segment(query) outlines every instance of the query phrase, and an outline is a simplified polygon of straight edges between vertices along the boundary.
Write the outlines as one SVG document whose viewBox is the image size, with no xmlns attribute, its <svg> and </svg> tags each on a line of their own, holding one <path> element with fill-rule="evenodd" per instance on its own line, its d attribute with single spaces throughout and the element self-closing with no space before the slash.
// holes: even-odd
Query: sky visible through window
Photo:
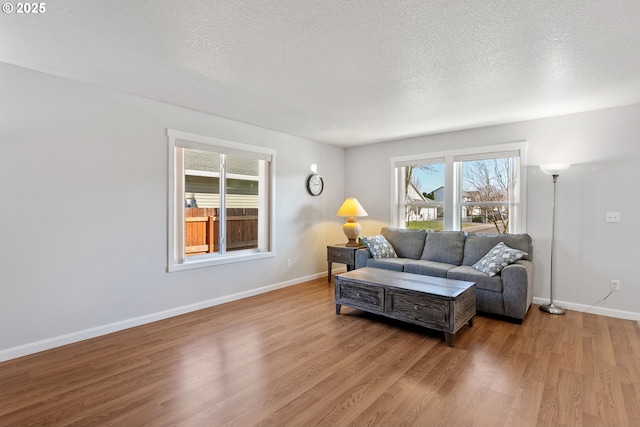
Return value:
<svg viewBox="0 0 640 427">
<path fill-rule="evenodd" d="M 442 186 L 444 186 L 444 164 L 434 164 L 430 166 L 431 170 L 427 171 L 415 168 L 412 173 L 415 177 L 414 183 L 417 183 L 418 188 L 421 193 L 430 193 Z"/>
</svg>

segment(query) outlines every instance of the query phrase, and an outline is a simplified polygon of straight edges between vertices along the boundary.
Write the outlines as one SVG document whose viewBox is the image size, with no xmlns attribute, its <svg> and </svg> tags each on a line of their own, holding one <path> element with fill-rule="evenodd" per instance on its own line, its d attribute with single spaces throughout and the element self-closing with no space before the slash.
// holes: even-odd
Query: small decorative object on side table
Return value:
<svg viewBox="0 0 640 427">
<path fill-rule="evenodd" d="M 346 264 L 347 268 L 347 271 L 351 271 L 355 269 L 355 251 L 367 246 L 362 246 L 350 247 L 345 244 L 336 244 L 334 245 L 328 245 L 327 248 L 328 276 L 328 282 L 331 282 L 332 263 L 335 262 Z"/>
</svg>

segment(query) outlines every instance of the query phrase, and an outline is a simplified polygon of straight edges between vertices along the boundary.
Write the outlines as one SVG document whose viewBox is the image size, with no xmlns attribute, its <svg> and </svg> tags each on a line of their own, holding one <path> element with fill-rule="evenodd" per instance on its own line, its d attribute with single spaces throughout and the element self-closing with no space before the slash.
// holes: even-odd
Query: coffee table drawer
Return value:
<svg viewBox="0 0 640 427">
<path fill-rule="evenodd" d="M 377 311 L 384 311 L 384 289 L 380 287 L 364 286 L 357 284 L 336 280 L 336 302 L 358 308 L 371 309 Z"/>
<path fill-rule="evenodd" d="M 450 320 L 450 304 L 448 300 L 424 294 L 407 292 L 397 292 L 389 290 L 388 295 L 388 312 L 398 317 L 413 321 L 428 327 L 442 328 L 445 329 L 449 326 Z"/>
</svg>

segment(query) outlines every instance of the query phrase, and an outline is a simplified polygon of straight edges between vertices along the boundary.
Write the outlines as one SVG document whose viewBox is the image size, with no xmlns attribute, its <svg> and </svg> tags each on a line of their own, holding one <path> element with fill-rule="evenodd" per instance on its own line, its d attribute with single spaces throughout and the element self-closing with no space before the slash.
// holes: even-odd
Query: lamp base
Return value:
<svg viewBox="0 0 640 427">
<path fill-rule="evenodd" d="M 357 241 L 361 230 L 361 225 L 355 221 L 354 217 L 349 217 L 347 222 L 343 223 L 343 231 L 348 239 L 348 243 L 346 243 L 345 247 L 358 247 L 359 245 Z"/>
<path fill-rule="evenodd" d="M 557 306 L 552 303 L 548 304 L 540 305 L 539 309 L 542 311 L 552 314 L 559 315 L 565 314 L 565 309 L 561 307 Z"/>
</svg>

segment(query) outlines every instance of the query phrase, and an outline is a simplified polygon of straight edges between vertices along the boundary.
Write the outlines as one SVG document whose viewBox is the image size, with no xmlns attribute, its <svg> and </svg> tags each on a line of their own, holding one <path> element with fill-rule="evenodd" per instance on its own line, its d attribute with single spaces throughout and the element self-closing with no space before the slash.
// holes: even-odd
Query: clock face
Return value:
<svg viewBox="0 0 640 427">
<path fill-rule="evenodd" d="M 317 196 L 321 194 L 324 188 L 324 182 L 321 176 L 317 174 L 313 174 L 308 177 L 307 182 L 307 189 L 310 194 L 314 196 Z"/>
</svg>

